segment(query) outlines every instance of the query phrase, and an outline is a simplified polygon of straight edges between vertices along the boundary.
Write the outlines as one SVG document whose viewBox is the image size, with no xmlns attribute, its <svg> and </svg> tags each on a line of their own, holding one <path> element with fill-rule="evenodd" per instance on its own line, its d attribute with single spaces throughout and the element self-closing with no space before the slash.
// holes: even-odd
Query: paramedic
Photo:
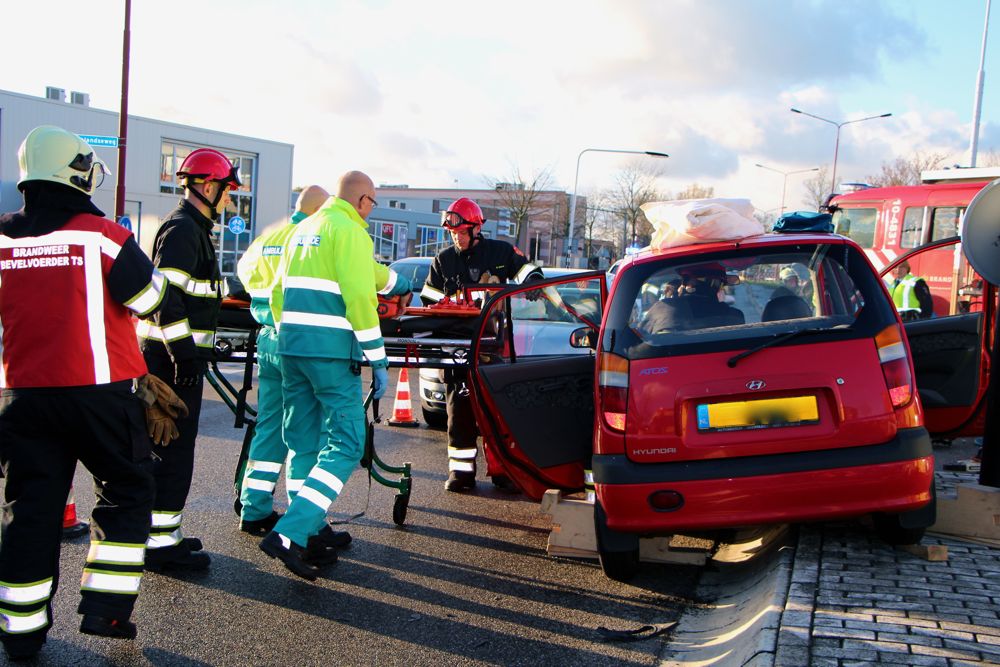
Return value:
<svg viewBox="0 0 1000 667">
<path fill-rule="evenodd" d="M 319 423 L 319 450 L 315 463 L 287 510 L 259 545 L 269 556 L 278 558 L 296 575 L 314 581 L 319 570 L 308 557 L 309 540 L 325 529 L 327 513 L 363 455 L 366 428 L 360 371 L 362 353 L 372 368 L 375 400 L 384 396 L 388 381 L 388 365 L 378 320 L 373 245 L 366 220 L 376 205 L 372 178 L 359 171 L 347 172 L 340 180 L 336 197 L 329 198 L 316 214 L 299 224 L 288 244 L 272 293 L 272 310 L 279 330 L 278 345 L 282 375 L 283 419 L 284 439 L 296 456 L 301 446 L 316 451 L 317 427 Z M 280 291 L 282 304 L 276 311 L 273 304 Z"/>
<path fill-rule="evenodd" d="M 454 201 L 442 215 L 442 226 L 450 231 L 453 245 L 441 251 L 434 259 L 421 295 L 425 303 L 434 303 L 460 292 L 463 288 L 479 284 L 513 281 L 522 283 L 542 278 L 541 270 L 529 262 L 517 248 L 506 242 L 483 238 L 481 231 L 484 219 L 481 209 L 473 200 L 464 197 Z M 476 485 L 477 429 L 467 387 L 467 370 L 450 370 L 445 372 L 446 390 L 449 476 L 445 484 L 446 491 L 472 490 Z M 494 475 L 492 481 L 497 488 L 504 491 L 517 492 L 507 476 Z"/>
<path fill-rule="evenodd" d="M 166 276 L 169 286 L 168 302 L 162 310 L 149 321 L 142 321 L 137 328 L 143 353 L 150 372 L 167 382 L 190 409 L 188 416 L 176 423 L 181 436 L 167 447 L 160 449 L 154 467 L 156 494 L 152 512 L 152 525 L 147 545 L 146 570 L 204 570 L 211 562 L 199 539 L 182 537 L 182 514 L 191 484 L 205 370 L 214 353 L 214 337 L 222 294 L 221 279 L 211 230 L 230 201 L 229 192 L 240 186 L 237 168 L 218 150 L 202 148 L 191 151 L 176 174 L 185 197 L 166 218 L 157 232 L 153 246 L 153 264 Z"/>
<path fill-rule="evenodd" d="M 23 210 L 0 217 L 0 320 L 4 326 L 0 365 L 0 465 L 6 480 L 0 537 L 0 640 L 11 660 L 29 659 L 40 650 L 52 622 L 52 599 L 56 591 L 63 512 L 78 459 L 93 475 L 97 501 L 92 513 L 91 542 L 81 583 L 81 632 L 131 640 L 137 631 L 130 618 L 138 593 L 154 491 L 150 467 L 151 442 L 145 430 L 143 407 L 133 391 L 136 379 L 146 374 L 146 366 L 136 345 L 131 315 L 145 317 L 163 305 L 165 281 L 126 229 L 104 218 L 90 198 L 107 173 L 92 148 L 78 136 L 55 126 L 40 126 L 30 132 L 18 150 Z"/>
<path fill-rule="evenodd" d="M 904 261 L 894 271 L 895 278 L 891 285 L 890 294 L 903 322 L 908 321 L 931 318 L 933 314 L 933 304 L 929 289 L 923 278 L 915 276 L 910 273 L 911 268 L 908 262 Z"/>
</svg>

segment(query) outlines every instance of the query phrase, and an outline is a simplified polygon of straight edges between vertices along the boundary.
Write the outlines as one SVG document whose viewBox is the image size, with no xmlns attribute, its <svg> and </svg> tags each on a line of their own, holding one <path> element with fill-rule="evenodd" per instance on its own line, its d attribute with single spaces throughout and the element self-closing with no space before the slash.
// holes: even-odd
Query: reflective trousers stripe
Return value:
<svg viewBox="0 0 1000 667">
<path fill-rule="evenodd" d="M 142 565 L 144 561 L 144 545 L 138 545 L 92 541 L 87 558 L 87 563 L 97 563 L 133 565 Z"/>
<path fill-rule="evenodd" d="M 44 629 L 49 623 L 46 607 L 42 607 L 41 609 L 20 613 L 5 609 L 0 609 L 0 630 L 10 634 L 19 634 Z"/>
<path fill-rule="evenodd" d="M 108 571 L 85 568 L 81 582 L 81 590 L 136 595 L 139 590 L 141 575 L 133 573 Z"/>
<path fill-rule="evenodd" d="M 458 461 L 451 459 L 449 462 L 449 471 L 462 472 L 475 472 L 475 461 Z"/>
<path fill-rule="evenodd" d="M 37 582 L 22 584 L 16 584 L 4 582 L 0 582 L 0 601 L 17 604 L 30 604 L 43 602 L 51 596 L 53 579 L 50 578 Z"/>
</svg>

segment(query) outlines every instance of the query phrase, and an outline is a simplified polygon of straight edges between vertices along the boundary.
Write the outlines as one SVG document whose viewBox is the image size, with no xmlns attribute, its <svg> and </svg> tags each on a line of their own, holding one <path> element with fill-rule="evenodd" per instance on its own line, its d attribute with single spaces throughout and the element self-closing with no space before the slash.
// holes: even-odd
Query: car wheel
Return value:
<svg viewBox="0 0 1000 667">
<path fill-rule="evenodd" d="M 922 508 L 908 512 L 893 514 L 876 513 L 872 516 L 875 532 L 881 540 L 891 545 L 910 545 L 919 544 L 923 537 L 927 528 L 934 524 L 936 520 L 936 489 L 932 481 L 930 492 L 932 500 Z"/>
<path fill-rule="evenodd" d="M 639 539 L 637 535 L 622 533 L 610 530 L 607 526 L 606 516 L 600 502 L 596 501 L 594 510 L 595 530 L 599 559 L 604 575 L 613 580 L 624 582 L 631 580 L 639 571 Z"/>
<path fill-rule="evenodd" d="M 421 407 L 422 415 L 425 422 L 432 428 L 445 428 L 447 425 L 447 414 L 435 411 L 431 411 L 424 407 Z"/>
</svg>

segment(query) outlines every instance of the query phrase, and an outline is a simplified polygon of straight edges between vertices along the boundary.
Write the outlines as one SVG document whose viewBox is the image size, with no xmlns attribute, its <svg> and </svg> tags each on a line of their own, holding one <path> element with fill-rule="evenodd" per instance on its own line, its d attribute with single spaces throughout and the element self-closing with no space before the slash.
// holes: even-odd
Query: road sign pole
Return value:
<svg viewBox="0 0 1000 667">
<path fill-rule="evenodd" d="M 130 20 L 131 0 L 125 0 L 125 9 L 123 43 L 123 54 L 119 132 L 116 198 L 115 203 L 115 220 L 124 215 L 126 194 L 125 189 L 127 128 L 128 102 L 129 61 L 130 45 Z"/>
</svg>

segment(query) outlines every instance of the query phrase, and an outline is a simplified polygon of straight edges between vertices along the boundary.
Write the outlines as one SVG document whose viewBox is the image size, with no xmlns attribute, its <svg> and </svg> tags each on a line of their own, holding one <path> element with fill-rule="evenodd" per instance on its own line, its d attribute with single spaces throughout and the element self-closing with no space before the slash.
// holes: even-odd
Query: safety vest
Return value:
<svg viewBox="0 0 1000 667">
<path fill-rule="evenodd" d="M 317 213 L 298 225 L 288 242 L 279 277 L 272 289 L 272 312 L 280 291 L 283 303 L 277 315 L 279 355 L 360 360 L 362 354 L 373 367 L 387 367 L 387 360 L 377 314 L 376 275 L 372 240 L 367 231 L 368 225 L 348 202 L 332 196 Z"/>
<path fill-rule="evenodd" d="M 128 230 L 106 219 L 92 214 L 77 214 L 62 227 L 45 235 L 14 238 L 0 235 L 0 388 L 63 387 L 99 385 L 143 376 L 148 370 L 138 348 L 131 313 L 144 317 L 158 308 L 166 292 L 164 276 L 155 270 Z M 109 281 L 113 269 L 116 276 L 113 286 Z"/>
<path fill-rule="evenodd" d="M 922 278 L 909 274 L 901 279 L 896 281 L 892 291 L 892 298 L 898 312 L 917 311 L 921 310 L 920 304 L 915 294 L 915 286 Z"/>
</svg>

